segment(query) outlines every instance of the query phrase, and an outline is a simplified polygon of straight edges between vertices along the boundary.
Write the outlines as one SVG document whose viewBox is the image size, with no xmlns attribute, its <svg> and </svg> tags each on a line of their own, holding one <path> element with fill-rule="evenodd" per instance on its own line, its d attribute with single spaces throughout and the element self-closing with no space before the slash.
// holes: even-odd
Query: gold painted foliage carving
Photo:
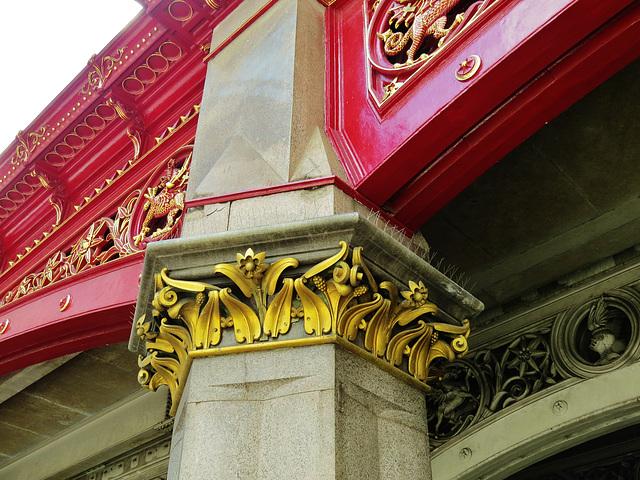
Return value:
<svg viewBox="0 0 640 480">
<path fill-rule="evenodd" d="M 11 159 L 11 165 L 18 165 L 27 161 L 30 155 L 45 137 L 47 130 L 50 126 L 46 124 L 43 128 L 42 126 L 39 131 L 29 133 L 25 136 L 21 130 L 17 135 L 16 138 L 18 142 L 15 155 Z"/>
<path fill-rule="evenodd" d="M 0 301 L 0 306 L 5 305 L 23 296 L 41 289 L 46 286 L 74 275 L 88 268 L 106 263 L 111 260 L 129 255 L 140 251 L 128 239 L 132 213 L 136 202 L 141 192 L 137 190 L 129 195 L 113 217 L 107 217 L 101 218 L 90 225 L 79 240 L 75 242 L 69 250 L 64 252 L 60 251 L 50 257 L 42 270 L 25 276 L 19 285 L 8 291 Z"/>
<path fill-rule="evenodd" d="M 188 367 L 190 353 L 198 356 L 220 354 L 224 348 L 278 341 L 290 332 L 294 323 L 302 320 L 304 333 L 300 330 L 297 335 L 306 338 L 325 336 L 341 337 L 425 383 L 437 379 L 442 373 L 441 368 L 432 368 L 442 361 L 452 361 L 468 352 L 467 340 L 470 330 L 468 320 L 460 326 L 433 321 L 438 308 L 428 298 L 428 292 L 423 283 L 410 281 L 408 290 L 400 291 L 392 282 L 386 281 L 378 284 L 362 259 L 362 247 L 350 249 L 345 242 L 340 242 L 340 251 L 333 256 L 313 266 L 296 278 L 282 277 L 285 271 L 300 266 L 295 258 L 280 259 L 271 264 L 265 263 L 266 253 L 248 249 L 244 255 L 237 254 L 237 264 L 217 264 L 213 273 L 226 276 L 232 283 L 232 287 L 223 288 L 207 283 L 172 279 L 164 268 L 156 277 L 156 291 L 152 304 L 152 320 L 142 316 L 137 323 L 137 334 L 146 341 L 147 357 L 140 357 L 140 383 L 153 390 L 164 384 L 168 385 L 174 399 Z"/>
<path fill-rule="evenodd" d="M 183 206 L 191 154 L 177 167 L 173 158 L 168 161 L 167 168 L 156 186 L 148 188 L 146 195 L 139 189 L 132 191 L 111 217 L 102 217 L 90 224 L 80 238 L 69 248 L 51 255 L 40 271 L 26 275 L 18 285 L 0 296 L 0 307 L 19 298 L 92 267 L 101 265 L 113 260 L 144 251 L 148 242 L 168 238 L 179 229 Z M 55 188 L 46 178 L 36 173 L 43 186 L 48 189 Z M 51 201 L 58 212 L 58 223 L 61 218 L 61 207 Z M 23 254 L 18 254 L 18 261 L 22 259 Z M 45 239 L 51 232 L 44 232 Z M 107 180 L 107 185 L 111 184 L 114 180 Z M 31 251 L 32 247 L 27 247 L 27 254 Z M 85 201 L 90 201 L 91 197 L 85 197 Z M 95 189 L 97 195 L 102 189 Z"/>
</svg>

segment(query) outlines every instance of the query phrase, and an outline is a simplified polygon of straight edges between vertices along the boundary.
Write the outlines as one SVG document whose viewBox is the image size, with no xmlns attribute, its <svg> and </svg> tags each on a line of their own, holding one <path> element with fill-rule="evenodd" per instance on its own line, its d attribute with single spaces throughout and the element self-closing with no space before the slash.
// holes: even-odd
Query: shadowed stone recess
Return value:
<svg viewBox="0 0 640 480">
<path fill-rule="evenodd" d="M 22 389 L 0 404 L 0 463 L 17 457 L 35 444 L 44 442 L 66 430 L 74 427 L 81 422 L 130 395 L 140 391 L 140 387 L 136 379 L 138 369 L 134 355 L 129 352 L 124 344 L 120 343 L 91 350 L 77 355 L 30 384 L 23 385 Z M 15 382 L 20 372 L 8 378 Z"/>
<path fill-rule="evenodd" d="M 471 291 L 491 308 L 555 281 L 560 277 L 637 245 L 640 238 L 640 224 L 638 220 L 640 183 L 637 160 L 640 149 L 640 121 L 637 114 L 640 91 L 640 61 L 635 61 L 601 85 L 534 134 L 468 187 L 423 226 L 421 230 L 432 248 L 470 276 Z"/>
</svg>

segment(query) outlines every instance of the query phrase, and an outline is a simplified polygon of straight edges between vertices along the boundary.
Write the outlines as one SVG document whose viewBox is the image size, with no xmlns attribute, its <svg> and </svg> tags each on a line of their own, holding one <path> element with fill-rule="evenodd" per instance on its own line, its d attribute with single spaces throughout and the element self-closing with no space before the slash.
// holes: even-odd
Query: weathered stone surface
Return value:
<svg viewBox="0 0 640 480">
<path fill-rule="evenodd" d="M 431 479 L 424 393 L 381 371 L 378 367 L 347 351 L 336 346 L 336 374 L 337 396 L 336 431 L 336 478 L 344 479 L 361 478 L 397 479 Z"/>
<path fill-rule="evenodd" d="M 177 418 L 169 479 L 249 478 L 280 479 L 386 478 L 430 479 L 424 393 L 401 381 L 358 356 L 334 345 L 319 345 L 280 350 L 253 352 L 194 360 Z"/>
<path fill-rule="evenodd" d="M 314 0 L 285 0 L 277 3 L 210 61 L 200 115 L 187 195 L 191 198 L 234 192 L 336 173 L 344 177 L 342 169 L 323 132 L 324 116 L 324 26 L 324 7 Z M 213 50 L 262 6 L 263 2 L 243 2 L 240 8 L 214 30 L 212 46 Z"/>
<path fill-rule="evenodd" d="M 201 235 L 266 226 L 271 226 L 304 220 L 324 217 L 357 211 L 364 215 L 368 215 L 372 221 L 382 221 L 362 205 L 334 185 L 327 185 L 320 187 L 291 191 L 271 195 L 245 198 L 223 203 L 211 204 L 200 207 L 189 209 L 186 214 L 182 234 L 182 238 Z"/>
</svg>

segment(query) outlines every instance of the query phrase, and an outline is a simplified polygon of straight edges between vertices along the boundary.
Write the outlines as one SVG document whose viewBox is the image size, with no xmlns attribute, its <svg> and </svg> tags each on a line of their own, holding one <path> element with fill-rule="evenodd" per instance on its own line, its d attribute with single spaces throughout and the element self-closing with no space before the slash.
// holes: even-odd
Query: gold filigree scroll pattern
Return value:
<svg viewBox="0 0 640 480">
<path fill-rule="evenodd" d="M 11 165 L 17 165 L 26 162 L 30 155 L 45 137 L 49 125 L 46 125 L 38 131 L 29 133 L 24 137 L 22 130 L 17 134 L 16 138 L 18 142 L 15 155 L 11 159 Z"/>
<path fill-rule="evenodd" d="M 74 243 L 70 249 L 64 252 L 60 251 L 51 256 L 41 271 L 27 275 L 16 287 L 6 293 L 0 301 L 0 306 L 5 305 L 21 297 L 38 290 L 48 285 L 69 277 L 94 266 L 100 265 L 114 259 L 124 257 L 140 251 L 136 246 L 130 244 L 128 237 L 132 214 L 136 202 L 141 194 L 139 189 L 130 194 L 112 218 L 106 217 L 100 219 L 91 224 L 78 241 Z"/>
<path fill-rule="evenodd" d="M 117 62 L 121 60 L 124 51 L 127 47 L 125 46 L 118 50 L 114 56 L 105 56 L 98 64 L 95 60 L 95 55 L 92 56 L 88 63 L 92 66 L 92 70 L 88 74 L 88 82 L 81 88 L 81 93 L 85 94 L 92 90 L 96 90 L 104 87 L 106 81 L 116 66 Z"/>
<path fill-rule="evenodd" d="M 233 288 L 222 288 L 206 283 L 172 279 L 165 268 L 155 276 L 155 294 L 152 304 L 152 319 L 143 316 L 137 320 L 137 334 L 146 341 L 147 355 L 139 359 L 140 373 L 138 378 L 142 385 L 155 391 L 160 385 L 168 385 L 173 399 L 179 398 L 181 385 L 185 378 L 191 353 L 208 349 L 211 355 L 224 339 L 224 330 L 233 329 L 235 343 L 247 345 L 258 342 L 279 341 L 278 337 L 289 332 L 293 323 L 302 318 L 307 338 L 331 335 L 355 344 L 393 366 L 404 369 L 417 380 L 424 383 L 437 379 L 442 373 L 438 368 L 431 369 L 437 359 L 449 361 L 466 354 L 470 323 L 466 320 L 459 326 L 431 321 L 437 310 L 437 306 L 428 301 L 428 291 L 422 282 L 409 281 L 409 289 L 400 292 L 392 282 L 386 281 L 378 284 L 363 261 L 361 247 L 350 249 L 346 242 L 340 242 L 340 252 L 309 269 L 299 278 L 280 278 L 288 268 L 298 268 L 299 262 L 293 258 L 280 259 L 271 264 L 265 263 L 266 252 L 255 253 L 252 249 L 237 255 L 237 265 L 219 264 L 214 267 L 214 274 L 222 274 L 233 282 Z"/>
</svg>

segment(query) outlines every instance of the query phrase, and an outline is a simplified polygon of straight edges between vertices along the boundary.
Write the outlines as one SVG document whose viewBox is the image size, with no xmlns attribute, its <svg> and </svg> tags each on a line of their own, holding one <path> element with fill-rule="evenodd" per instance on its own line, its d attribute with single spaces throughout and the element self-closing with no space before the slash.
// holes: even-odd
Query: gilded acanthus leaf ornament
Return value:
<svg viewBox="0 0 640 480">
<path fill-rule="evenodd" d="M 146 342 L 146 356 L 140 358 L 141 371 L 139 379 L 143 385 L 154 390 L 160 385 L 169 385 L 175 410 L 183 382 L 193 357 L 233 353 L 241 349 L 277 348 L 295 346 L 329 341 L 347 343 L 360 349 L 374 361 L 387 363 L 422 384 L 435 380 L 443 374 L 440 363 L 449 361 L 466 354 L 470 323 L 466 320 L 459 326 L 434 321 L 438 308 L 429 301 L 427 289 L 422 282 L 408 282 L 409 289 L 400 291 L 392 282 L 386 281 L 378 284 L 363 260 L 361 246 L 351 249 L 346 242 L 340 242 L 340 250 L 333 256 L 313 266 L 297 277 L 283 277 L 286 271 L 299 268 L 299 262 L 293 258 L 285 258 L 266 264 L 266 253 L 249 249 L 243 254 L 238 253 L 236 265 L 223 263 L 215 265 L 213 273 L 226 277 L 227 283 L 221 277 L 216 284 L 175 279 L 164 269 L 155 276 L 155 293 L 151 311 L 153 318 L 141 317 L 137 323 L 137 332 Z"/>
</svg>

